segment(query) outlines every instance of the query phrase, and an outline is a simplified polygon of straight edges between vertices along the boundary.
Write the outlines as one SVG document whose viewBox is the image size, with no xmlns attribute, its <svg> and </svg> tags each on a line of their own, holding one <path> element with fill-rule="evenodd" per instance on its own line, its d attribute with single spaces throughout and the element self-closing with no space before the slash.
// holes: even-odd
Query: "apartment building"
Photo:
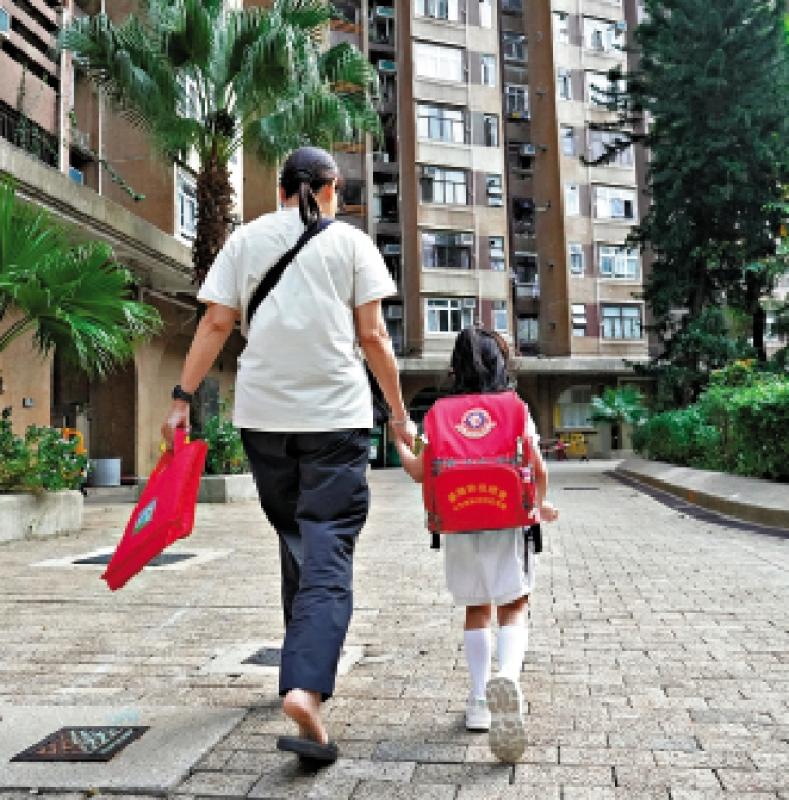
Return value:
<svg viewBox="0 0 789 800">
<path fill-rule="evenodd" d="M 620 49 L 628 29 L 622 0 L 560 0 L 528 4 L 523 0 L 420 0 L 368 2 L 343 1 L 330 34 L 334 42 L 348 37 L 366 51 L 381 77 L 383 142 L 361 144 L 355 154 L 337 154 L 352 180 L 345 214 L 375 237 L 397 282 L 400 294 L 386 304 L 387 323 L 402 361 L 404 389 L 418 411 L 447 388 L 448 355 L 456 332 L 475 321 L 501 333 L 511 344 L 519 391 L 529 403 L 544 437 L 593 428 L 588 418 L 591 395 L 633 376 L 625 362 L 647 358 L 643 302 L 634 298 L 643 284 L 641 254 L 622 248 L 629 230 L 639 219 L 637 155 L 626 151 L 611 166 L 587 167 L 580 157 L 594 158 L 606 147 L 608 136 L 589 130 L 588 124 L 607 115 L 596 94 L 607 82 L 606 71 L 626 57 Z M 590 441 L 599 451 L 610 448 L 607 428 Z"/>
<path fill-rule="evenodd" d="M 18 197 L 47 208 L 79 237 L 103 240 L 112 245 L 119 261 L 131 269 L 139 282 L 139 297 L 158 308 L 166 325 L 161 336 L 137 349 L 134 362 L 105 381 L 92 380 L 55 357 L 43 359 L 33 353 L 30 340 L 19 341 L 0 356 L 0 407 L 11 407 L 16 429 L 39 423 L 75 427 L 83 433 L 92 458 L 121 458 L 123 476 L 146 475 L 158 458 L 161 417 L 169 406 L 169 392 L 178 379 L 181 364 L 190 341 L 196 313 L 189 246 L 195 232 L 195 163 L 174 166 L 157 155 L 141 132 L 116 115 L 73 64 L 70 54 L 57 55 L 55 46 L 59 30 L 75 16 L 103 11 L 116 21 L 135 11 L 138 0 L 0 0 L 0 175 L 15 179 Z M 258 167 L 243 173 L 243 154 L 239 154 L 233 173 L 239 221 L 246 210 L 251 217 L 275 207 L 276 184 L 271 173 Z M 229 392 L 235 372 L 235 358 L 242 344 L 235 336 L 203 386 L 196 409 L 197 422 L 216 409 L 219 397 Z"/>
</svg>

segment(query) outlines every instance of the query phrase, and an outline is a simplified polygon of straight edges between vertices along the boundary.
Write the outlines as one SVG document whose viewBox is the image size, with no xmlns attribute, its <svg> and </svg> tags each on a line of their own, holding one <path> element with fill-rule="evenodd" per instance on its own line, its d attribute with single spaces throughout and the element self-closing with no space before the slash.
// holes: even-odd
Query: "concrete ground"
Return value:
<svg viewBox="0 0 789 800">
<path fill-rule="evenodd" d="M 112 548 L 130 511 L 129 504 L 90 502 L 81 533 L 48 540 L 17 541 L 0 546 L 0 800 L 28 798 L 30 789 L 69 800 L 90 795 L 204 797 L 456 800 L 653 800 L 789 800 L 789 539 L 690 517 L 608 476 L 609 463 L 552 464 L 552 495 L 563 517 L 547 531 L 531 608 L 530 643 L 521 680 L 527 704 L 528 747 L 519 765 L 494 764 L 482 735 L 465 733 L 461 717 L 467 690 L 461 631 L 462 610 L 453 608 L 443 585 L 442 554 L 429 550 L 417 488 L 396 469 L 371 473 L 374 506 L 357 550 L 355 606 L 346 667 L 325 716 L 343 754 L 335 765 L 317 775 L 301 771 L 291 757 L 275 752 L 275 736 L 289 730 L 278 708 L 275 668 L 241 663 L 253 651 L 281 637 L 276 540 L 254 504 L 199 507 L 195 533 L 172 550 L 198 557 L 144 572 L 118 593 L 110 594 L 99 579 L 101 566 L 70 566 L 75 557 Z M 69 724 L 150 725 L 150 729 L 106 765 L 11 764 L 9 758 L 60 726 Z"/>
</svg>

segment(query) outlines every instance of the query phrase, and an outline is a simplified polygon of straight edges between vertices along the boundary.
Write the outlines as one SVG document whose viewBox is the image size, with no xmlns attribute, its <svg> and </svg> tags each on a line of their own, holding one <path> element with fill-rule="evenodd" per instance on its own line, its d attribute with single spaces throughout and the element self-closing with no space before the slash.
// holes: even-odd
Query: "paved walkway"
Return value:
<svg viewBox="0 0 789 800">
<path fill-rule="evenodd" d="M 343 757 L 318 776 L 300 772 L 292 759 L 274 750 L 275 736 L 288 729 L 278 710 L 273 669 L 228 666 L 231 656 L 281 636 L 277 559 L 274 539 L 253 504 L 200 507 L 195 535 L 175 548 L 202 556 L 180 570 L 148 570 L 116 595 L 104 590 L 97 567 L 30 566 L 111 547 L 130 506 L 89 505 L 84 532 L 51 540 L 14 542 L 0 548 L 0 740 L 16 708 L 33 707 L 29 715 L 80 713 L 79 721 L 113 712 L 115 722 L 135 723 L 155 708 L 234 714 L 236 720 L 171 792 L 186 797 L 466 800 L 649 800 L 789 799 L 789 541 L 688 518 L 604 474 L 605 464 L 554 464 L 552 493 L 563 518 L 547 535 L 531 612 L 530 645 L 521 682 L 528 702 L 528 746 L 522 762 L 512 767 L 491 762 L 483 736 L 465 733 L 461 721 L 467 685 L 461 645 L 461 610 L 452 608 L 443 585 L 441 554 L 429 549 L 416 487 L 398 471 L 372 472 L 373 512 L 357 553 L 355 615 L 347 644 L 364 647 L 361 659 L 340 680 L 326 717 Z M 0 800 L 30 796 L 7 778 L 12 768 L 0 762 Z M 102 769 L 113 770 L 155 733 L 156 726 Z M 183 739 L 200 738 L 201 730 L 183 730 Z M 81 790 L 104 785 L 92 779 Z"/>
</svg>

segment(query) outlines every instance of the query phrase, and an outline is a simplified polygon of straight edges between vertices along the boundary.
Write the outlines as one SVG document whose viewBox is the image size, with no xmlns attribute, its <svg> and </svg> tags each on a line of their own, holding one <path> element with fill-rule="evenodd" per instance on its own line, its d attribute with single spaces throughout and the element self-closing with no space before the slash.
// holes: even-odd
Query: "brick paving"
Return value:
<svg viewBox="0 0 789 800">
<path fill-rule="evenodd" d="M 787 800 L 789 791 L 789 541 L 692 519 L 604 475 L 604 463 L 556 465 L 551 490 L 563 518 L 547 532 L 531 609 L 530 644 L 521 681 L 527 703 L 528 747 L 519 765 L 495 764 L 483 737 L 462 729 L 466 679 L 461 643 L 461 610 L 453 608 L 444 587 L 441 555 L 429 549 L 416 487 L 398 471 L 372 472 L 373 509 L 356 558 L 355 615 L 347 643 L 364 646 L 364 657 L 338 683 L 337 696 L 328 704 L 326 719 L 343 752 L 339 762 L 316 775 L 300 770 L 292 758 L 274 751 L 275 736 L 289 730 L 280 712 L 273 673 L 216 674 L 202 669 L 218 654 L 241 643 L 276 639 L 282 634 L 275 539 L 254 505 L 200 506 L 195 534 L 177 548 L 233 552 L 182 571 L 148 571 L 114 596 L 104 590 L 96 569 L 33 568 L 32 563 L 113 545 L 130 506 L 88 505 L 84 530 L 75 535 L 0 545 L 0 705 L 118 706 L 119 719 L 141 706 L 219 706 L 246 709 L 244 720 L 196 765 L 171 794 L 179 800 L 195 797 L 457 800 Z M 0 800 L 30 796 L 0 789 Z M 85 796 L 74 792 L 56 795 L 62 800 Z"/>
</svg>

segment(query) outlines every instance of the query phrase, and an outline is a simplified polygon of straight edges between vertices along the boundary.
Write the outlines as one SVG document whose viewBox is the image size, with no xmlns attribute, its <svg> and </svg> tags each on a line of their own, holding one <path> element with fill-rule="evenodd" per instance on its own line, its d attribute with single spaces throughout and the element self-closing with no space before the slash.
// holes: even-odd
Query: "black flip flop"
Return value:
<svg viewBox="0 0 789 800">
<path fill-rule="evenodd" d="M 338 748 L 335 742 L 330 742 L 324 745 L 309 739 L 293 736 L 282 736 L 277 739 L 276 748 L 281 751 L 294 753 L 300 757 L 315 764 L 328 765 L 336 761 L 338 754 Z"/>
</svg>

